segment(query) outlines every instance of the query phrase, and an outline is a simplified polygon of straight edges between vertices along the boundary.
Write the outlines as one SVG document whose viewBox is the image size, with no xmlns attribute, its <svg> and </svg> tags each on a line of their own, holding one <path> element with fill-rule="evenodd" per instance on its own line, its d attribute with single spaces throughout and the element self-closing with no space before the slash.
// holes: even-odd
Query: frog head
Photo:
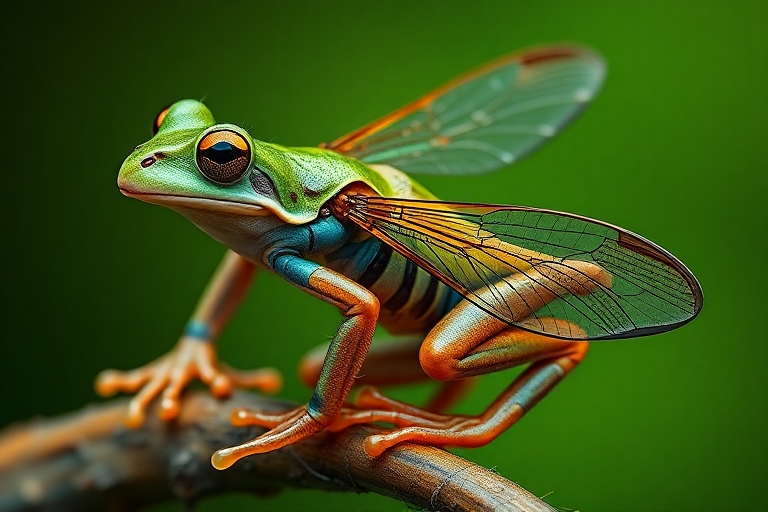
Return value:
<svg viewBox="0 0 768 512">
<path fill-rule="evenodd" d="M 182 99 L 165 109 L 154 119 L 152 139 L 136 148 L 123 164 L 118 175 L 118 186 L 123 194 L 148 202 L 173 208 L 215 238 L 232 248 L 240 245 L 256 231 L 265 230 L 276 223 L 303 224 L 316 219 L 326 203 L 345 186 L 360 180 L 382 195 L 391 192 L 387 183 L 382 177 L 360 162 L 335 152 L 318 148 L 288 148 L 254 139 L 241 127 L 231 124 L 217 124 L 208 108 L 199 101 Z"/>
<path fill-rule="evenodd" d="M 273 214 L 290 223 L 303 223 L 314 219 L 322 206 L 339 188 L 332 183 L 324 183 L 321 191 L 303 184 L 308 178 L 296 164 L 296 154 L 280 146 L 255 140 L 241 127 L 230 124 L 217 124 L 208 108 L 200 102 L 192 100 L 182 100 L 163 110 L 156 118 L 153 125 L 154 136 L 151 140 L 137 147 L 122 165 L 118 178 L 118 185 L 123 194 L 186 212 L 193 210 L 205 210 L 212 214 L 257 215 Z M 342 182 L 347 182 L 355 176 L 351 171 Z"/>
<path fill-rule="evenodd" d="M 182 100 L 163 110 L 155 119 L 153 126 L 154 135 L 151 140 L 136 147 L 123 164 L 118 175 L 118 186 L 123 194 L 149 202 L 171 207 L 202 209 L 244 214 L 261 214 L 264 209 L 247 178 L 253 162 L 253 143 L 247 132 L 238 126 L 227 124 L 216 124 L 213 116 L 206 106 L 195 100 Z"/>
</svg>

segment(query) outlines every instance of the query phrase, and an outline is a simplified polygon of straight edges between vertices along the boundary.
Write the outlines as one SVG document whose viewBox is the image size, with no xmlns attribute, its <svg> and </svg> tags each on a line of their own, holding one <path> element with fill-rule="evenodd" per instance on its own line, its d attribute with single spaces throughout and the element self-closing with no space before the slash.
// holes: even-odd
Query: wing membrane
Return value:
<svg viewBox="0 0 768 512">
<path fill-rule="evenodd" d="M 474 174 L 492 171 L 506 166 L 519 159 L 562 129 L 596 94 L 604 78 L 604 64 L 597 55 L 587 50 L 571 47 L 552 47 L 527 51 L 501 59 L 453 81 L 412 103 L 358 130 L 331 143 L 327 147 L 369 163 L 387 164 L 408 173 L 455 174 Z"/>
<path fill-rule="evenodd" d="M 337 211 L 384 241 L 459 292 L 474 304 L 502 320 L 528 330 L 566 339 L 605 339 L 637 336 L 670 330 L 691 320 L 702 307 L 702 292 L 693 274 L 678 260 L 663 249 L 637 235 L 611 225 L 574 215 L 532 208 L 384 198 L 356 194 L 340 196 Z M 550 322 L 548 318 L 564 319 L 569 322 Z"/>
</svg>

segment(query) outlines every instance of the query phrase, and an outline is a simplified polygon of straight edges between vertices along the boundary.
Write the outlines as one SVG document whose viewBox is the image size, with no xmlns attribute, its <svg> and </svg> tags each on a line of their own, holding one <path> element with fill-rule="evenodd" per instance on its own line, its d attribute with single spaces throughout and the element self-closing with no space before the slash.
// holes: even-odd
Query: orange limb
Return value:
<svg viewBox="0 0 768 512">
<path fill-rule="evenodd" d="M 478 447 L 489 443 L 523 416 L 584 358 L 588 347 L 588 342 L 569 342 L 549 339 L 551 346 L 532 340 L 530 354 L 524 348 L 517 353 L 524 359 L 542 359 L 533 364 L 510 385 L 482 414 L 474 417 L 457 415 L 446 417 L 443 423 L 437 427 L 418 423 L 383 434 L 371 436 L 366 440 L 366 451 L 372 456 L 377 456 L 396 444 L 407 441 L 438 446 Z M 528 336 L 537 336 L 521 330 Z"/>
<path fill-rule="evenodd" d="M 427 378 L 418 361 L 418 353 L 423 340 L 423 337 L 380 340 L 374 340 L 355 382 L 355 385 L 395 385 L 412 383 Z M 326 343 L 317 346 L 311 350 L 304 356 L 299 364 L 299 377 L 305 385 L 314 388 L 318 382 L 324 361 L 330 344 Z"/>
<path fill-rule="evenodd" d="M 477 416 L 451 415 L 440 415 L 389 399 L 370 389 L 364 390 L 355 405 L 359 409 L 345 409 L 335 423 L 328 428 L 339 430 L 355 424 L 373 421 L 383 421 L 401 427 L 390 432 L 371 436 L 366 443 L 366 450 L 372 456 L 377 456 L 396 444 L 407 441 L 438 446 L 478 447 L 487 444 L 522 417 L 583 359 L 589 343 L 560 340 L 528 332 L 499 321 L 468 302 L 462 302 L 444 318 L 427 337 L 421 349 L 421 361 L 427 374 L 439 379 L 455 379 L 499 370 L 526 363 L 534 363 L 512 383 L 483 413 Z M 565 322 L 557 319 L 542 319 L 548 322 Z M 578 329 L 575 325 L 558 327 Z"/>
<path fill-rule="evenodd" d="M 252 280 L 256 266 L 229 250 L 204 293 L 188 325 L 187 330 L 172 351 L 147 365 L 131 371 L 106 370 L 98 376 L 95 384 L 96 390 L 101 396 L 109 396 L 118 392 L 137 393 L 129 405 L 125 424 L 133 428 L 141 426 L 144 421 L 148 404 L 157 396 L 162 396 L 158 413 L 165 420 L 175 419 L 179 415 L 181 394 L 189 382 L 197 378 L 207 384 L 215 396 L 222 397 L 229 395 L 234 387 L 256 388 L 269 393 L 278 392 L 282 384 L 282 377 L 277 370 L 270 368 L 248 371 L 237 370 L 218 362 L 214 342 L 243 298 Z"/>
<path fill-rule="evenodd" d="M 482 415 L 474 417 L 440 415 L 390 400 L 370 391 L 363 392 L 358 409 L 344 407 L 344 402 L 360 371 L 371 343 L 379 311 L 379 301 L 370 291 L 345 277 L 291 253 L 276 256 L 272 265 L 279 274 L 313 294 L 337 306 L 347 319 L 336 334 L 328 349 L 313 396 L 308 404 L 286 414 L 262 413 L 237 410 L 231 420 L 238 425 L 263 425 L 273 430 L 245 444 L 216 452 L 212 458 L 213 467 L 224 470 L 242 457 L 272 450 L 292 443 L 324 428 L 340 430 L 357 423 L 384 421 L 402 427 L 390 433 L 371 436 L 365 444 L 369 455 L 376 456 L 397 443 L 408 441 L 437 445 L 478 446 L 488 443 L 516 421 L 582 360 L 587 350 L 586 342 L 565 341 L 522 330 L 494 317 L 467 301 L 461 302 L 431 330 L 420 349 L 420 364 L 428 375 L 439 380 L 462 379 L 530 362 L 534 364 L 516 380 Z M 555 318 L 539 318 L 542 324 L 556 332 L 571 332 L 577 340 L 584 332 L 577 326 Z M 537 284 L 525 288 L 528 294 L 546 303 L 548 297 Z M 529 311 L 529 301 L 522 300 L 517 303 L 523 311 Z M 489 288 L 479 294 L 494 293 Z"/>
<path fill-rule="evenodd" d="M 273 266 L 277 272 L 314 295 L 337 306 L 346 319 L 336 334 L 328 349 L 313 396 L 308 404 L 287 413 L 274 414 L 264 413 L 253 413 L 243 410 L 235 410 L 231 419 L 235 425 L 259 424 L 273 429 L 263 435 L 241 445 L 217 451 L 212 458 L 212 464 L 218 469 L 225 469 L 241 458 L 249 455 L 270 451 L 295 442 L 316 432 L 333 422 L 340 412 L 360 370 L 371 343 L 379 311 L 379 300 L 368 290 L 340 274 L 289 253 L 276 257 Z"/>
<path fill-rule="evenodd" d="M 355 381 L 355 386 L 385 386 L 406 384 L 425 380 L 429 378 L 418 362 L 418 354 L 423 341 L 422 337 L 374 341 Z M 461 399 L 472 386 L 473 379 L 459 380 L 444 382 L 428 402 L 424 409 L 434 412 L 442 412 Z M 299 377 L 306 386 L 314 388 L 320 378 L 320 372 L 330 344 L 322 344 L 309 351 L 302 359 L 299 365 Z"/>
</svg>

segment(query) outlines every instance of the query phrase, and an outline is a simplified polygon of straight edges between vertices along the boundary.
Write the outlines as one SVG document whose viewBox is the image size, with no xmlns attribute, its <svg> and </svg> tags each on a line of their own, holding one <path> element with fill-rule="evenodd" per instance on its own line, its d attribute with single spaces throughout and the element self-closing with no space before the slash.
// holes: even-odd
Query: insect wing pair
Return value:
<svg viewBox="0 0 768 512">
<path fill-rule="evenodd" d="M 386 198 L 356 194 L 342 194 L 336 199 L 334 211 L 376 236 L 493 316 L 527 330 L 563 339 L 607 339 L 639 336 L 671 330 L 692 320 L 701 309 L 704 296 L 693 274 L 670 253 L 638 235 L 605 223 L 573 215 L 532 208 Z M 518 160 L 559 131 L 596 95 L 604 76 L 604 64 L 596 54 L 579 48 L 558 47 L 529 51 L 500 60 L 449 83 L 418 100 L 326 146 L 370 164 L 386 164 L 408 173 L 471 174 L 490 172 Z M 551 322 L 551 317 L 568 322 Z"/>
</svg>

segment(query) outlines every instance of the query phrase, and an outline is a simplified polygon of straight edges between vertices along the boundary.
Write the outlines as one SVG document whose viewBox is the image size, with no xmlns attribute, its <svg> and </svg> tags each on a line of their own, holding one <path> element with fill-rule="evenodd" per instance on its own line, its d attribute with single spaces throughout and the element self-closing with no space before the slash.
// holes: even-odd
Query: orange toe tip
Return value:
<svg viewBox="0 0 768 512">
<path fill-rule="evenodd" d="M 104 369 L 97 374 L 96 379 L 97 381 L 114 378 L 118 373 L 118 370 L 114 369 Z"/>
<path fill-rule="evenodd" d="M 115 386 L 108 383 L 96 381 L 94 384 L 94 389 L 97 394 L 102 397 L 110 397 L 116 394 L 118 390 Z"/>
<path fill-rule="evenodd" d="M 388 448 L 378 435 L 374 435 L 368 437 L 365 442 L 365 450 L 369 456 L 374 457 L 374 458 L 380 456 Z"/>
<path fill-rule="evenodd" d="M 180 410 L 180 406 L 179 401 L 174 399 L 168 398 L 164 398 L 161 402 L 158 412 L 159 417 L 165 421 L 168 421 L 176 418 L 179 414 Z"/>
<path fill-rule="evenodd" d="M 211 463 L 214 468 L 218 470 L 223 470 L 229 468 L 239 459 L 232 453 L 232 449 L 224 449 L 216 452 L 212 455 L 211 459 Z"/>
<path fill-rule="evenodd" d="M 135 429 L 139 428 L 143 425 L 144 421 L 144 414 L 132 413 L 125 417 L 123 421 L 124 426 L 130 429 Z"/>
<path fill-rule="evenodd" d="M 231 412 L 230 417 L 230 422 L 233 426 L 237 427 L 244 426 L 248 426 L 252 424 L 250 420 L 253 414 L 248 410 L 244 408 L 236 408 Z"/>
<path fill-rule="evenodd" d="M 98 374 L 94 382 L 94 391 L 101 396 L 107 397 L 116 394 L 119 389 L 117 385 L 115 372 L 112 370 L 105 370 Z"/>
<path fill-rule="evenodd" d="M 232 383 L 229 377 L 223 375 L 219 375 L 211 382 L 210 387 L 212 393 L 218 398 L 223 398 L 227 397 L 231 394 L 232 390 Z"/>
<path fill-rule="evenodd" d="M 268 394 L 273 394 L 277 393 L 281 390 L 283 386 L 283 381 L 282 376 L 279 372 L 275 371 L 269 374 L 265 375 L 264 378 L 259 387 L 262 391 Z"/>
</svg>

